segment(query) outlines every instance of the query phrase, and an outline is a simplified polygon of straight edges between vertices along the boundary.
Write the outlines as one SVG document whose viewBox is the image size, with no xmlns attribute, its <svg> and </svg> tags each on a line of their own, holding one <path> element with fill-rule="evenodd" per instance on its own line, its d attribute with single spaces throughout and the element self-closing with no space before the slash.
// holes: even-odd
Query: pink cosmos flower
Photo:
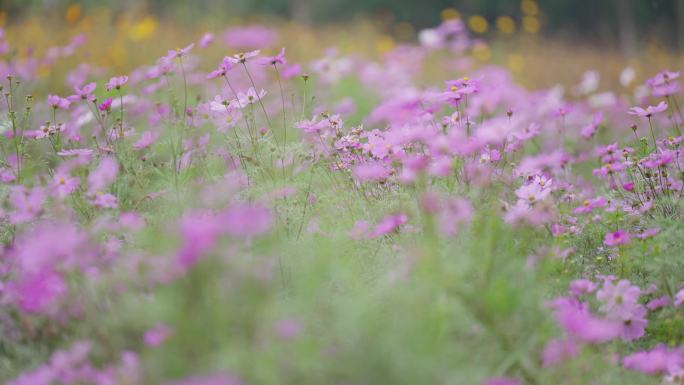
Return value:
<svg viewBox="0 0 684 385">
<path fill-rule="evenodd" d="M 230 206 L 218 217 L 222 231 L 229 235 L 248 239 L 263 234 L 269 230 L 273 223 L 274 218 L 272 212 L 268 209 L 259 205 L 237 203 Z"/>
<path fill-rule="evenodd" d="M 649 321 L 646 319 L 647 309 L 642 305 L 638 305 L 631 309 L 631 313 L 622 317 L 622 326 L 620 336 L 623 341 L 632 341 L 641 338 L 645 333 L 645 328 Z"/>
<path fill-rule="evenodd" d="M 674 306 L 677 307 L 681 306 L 684 301 L 684 289 L 681 289 L 676 293 L 674 301 Z"/>
<path fill-rule="evenodd" d="M 170 337 L 172 333 L 172 329 L 166 325 L 160 324 L 148 330 L 144 334 L 144 341 L 146 346 L 153 347 L 157 347 L 161 345 Z"/>
<path fill-rule="evenodd" d="M 399 213 L 386 216 L 380 220 L 369 234 L 369 237 L 373 238 L 382 236 L 390 233 L 396 230 L 408 221 L 407 214 Z"/>
<path fill-rule="evenodd" d="M 629 109 L 629 114 L 641 117 L 649 118 L 654 114 L 662 112 L 666 110 L 668 106 L 665 101 L 661 101 L 658 105 L 654 106 L 649 106 L 645 109 L 637 106 Z"/>
<path fill-rule="evenodd" d="M 56 172 L 50 185 L 50 189 L 56 194 L 58 198 L 63 199 L 69 195 L 79 187 L 80 183 L 80 178 L 71 177 L 67 172 L 61 171 Z"/>
<path fill-rule="evenodd" d="M 533 226 L 540 226 L 554 219 L 555 213 L 550 205 L 542 202 L 531 207 L 527 201 L 519 200 L 513 205 L 507 207 L 504 216 L 504 220 L 508 223 L 513 225 L 526 224 Z"/>
<path fill-rule="evenodd" d="M 595 208 L 605 207 L 607 203 L 606 199 L 602 197 L 596 197 L 598 198 L 583 201 L 582 205 L 577 207 L 572 211 L 575 213 L 589 213 Z"/>
<path fill-rule="evenodd" d="M 72 149 L 62 150 L 58 152 L 58 155 L 64 157 L 71 157 L 73 156 L 87 160 L 89 160 L 93 153 L 93 149 L 78 148 L 76 149 Z"/>
<path fill-rule="evenodd" d="M 365 162 L 356 166 L 353 171 L 353 175 L 356 180 L 360 182 L 379 181 L 385 180 L 389 177 L 391 172 L 391 168 L 384 164 L 379 162 Z"/>
<path fill-rule="evenodd" d="M 474 213 L 474 209 L 470 202 L 467 199 L 459 197 L 451 197 L 443 200 L 440 205 L 440 208 L 437 214 L 440 230 L 444 235 L 451 236 L 456 235 L 460 228 L 469 222 Z"/>
<path fill-rule="evenodd" d="M 519 201 L 524 202 L 529 205 L 532 205 L 547 198 L 552 190 L 543 187 L 537 183 L 530 183 L 522 186 L 515 191 L 517 198 L 518 196 Z"/>
<path fill-rule="evenodd" d="M 548 342 L 545 346 L 542 353 L 542 363 L 543 367 L 551 366 L 562 362 L 572 358 L 578 355 L 580 351 L 580 347 L 579 344 L 571 339 L 556 339 Z"/>
<path fill-rule="evenodd" d="M 168 50 L 168 51 L 166 58 L 168 61 L 185 56 L 191 51 L 194 46 L 194 43 L 190 44 L 184 48 L 179 48 L 172 50 Z"/>
<path fill-rule="evenodd" d="M 661 296 L 653 299 L 649 301 L 646 305 L 646 308 L 650 311 L 656 310 L 665 307 L 669 305 L 670 301 L 670 297 L 666 295 L 665 296 Z"/>
<path fill-rule="evenodd" d="M 286 65 L 281 72 L 281 75 L 284 80 L 288 80 L 296 76 L 298 76 L 302 74 L 302 66 L 299 64 L 292 64 L 290 65 Z"/>
<path fill-rule="evenodd" d="M 613 316 L 618 318 L 630 313 L 634 307 L 638 305 L 638 301 L 641 294 L 640 288 L 631 284 L 630 281 L 622 279 L 616 285 L 611 281 L 604 282 L 603 287 L 597 292 L 596 297 L 598 301 L 602 304 L 600 310 L 609 316 Z"/>
<path fill-rule="evenodd" d="M 580 129 L 580 134 L 583 138 L 588 139 L 594 136 L 598 129 L 600 124 L 603 120 L 603 115 L 600 111 L 593 116 L 592 122 Z"/>
<path fill-rule="evenodd" d="M 285 58 L 285 48 L 281 48 L 280 52 L 275 56 L 269 57 L 264 57 L 259 60 L 259 64 L 264 65 L 285 65 L 287 62 Z"/>
<path fill-rule="evenodd" d="M 115 208 L 118 206 L 117 199 L 114 195 L 108 193 L 104 193 L 99 191 L 94 194 L 94 198 L 90 200 L 92 204 L 97 207 L 104 208 Z"/>
<path fill-rule="evenodd" d="M 238 92 L 238 100 L 240 108 L 244 108 L 252 104 L 256 103 L 264 97 L 267 93 L 264 89 L 260 90 L 258 94 L 253 87 L 250 87 L 246 93 Z"/>
<path fill-rule="evenodd" d="M 592 292 L 596 289 L 596 285 L 592 281 L 585 279 L 578 279 L 571 282 L 569 288 L 570 286 L 570 291 L 573 295 L 578 296 L 585 294 L 588 294 Z"/>
<path fill-rule="evenodd" d="M 218 67 L 207 75 L 207 79 L 212 79 L 224 76 L 234 67 L 234 62 L 228 57 L 224 57 Z"/>
<path fill-rule="evenodd" d="M 628 369 L 646 374 L 664 374 L 671 373 L 684 367 L 684 352 L 679 348 L 670 349 L 663 345 L 659 345 L 648 351 L 640 351 L 629 355 L 623 358 L 622 365 Z"/>
<path fill-rule="evenodd" d="M 109 185 L 115 181 L 118 173 L 119 166 L 115 159 L 111 157 L 106 157 L 101 160 L 97 168 L 92 171 L 88 177 L 89 194 L 93 194 L 105 190 Z"/>
<path fill-rule="evenodd" d="M 664 97 L 677 94 L 680 90 L 677 80 L 680 76 L 680 72 L 674 72 L 665 70 L 659 73 L 652 78 L 647 80 L 646 84 L 651 87 L 652 91 L 652 95 L 656 97 Z"/>
<path fill-rule="evenodd" d="M 637 234 L 636 235 L 637 238 L 641 239 L 645 239 L 650 238 L 658 234 L 660 230 L 659 228 L 651 228 L 643 231 Z"/>
<path fill-rule="evenodd" d="M 613 247 L 629 243 L 631 239 L 629 233 L 623 230 L 619 230 L 614 232 L 608 233 L 605 235 L 604 242 L 605 245 Z"/>
<path fill-rule="evenodd" d="M 611 281 L 605 281 L 602 289 L 597 292 L 596 297 L 601 304 L 600 310 L 607 315 L 609 319 L 622 323 L 620 334 L 622 339 L 626 341 L 630 341 L 642 337 L 647 323 L 645 316 L 647 312 L 646 308 L 638 302 L 641 292 L 638 286 L 634 286 L 627 280 L 622 280 L 615 284 Z"/>
<path fill-rule="evenodd" d="M 258 56 L 260 52 L 260 50 L 253 50 L 255 51 L 243 52 L 236 54 L 229 58 L 230 61 L 235 64 L 241 64 L 245 63 L 248 59 Z"/>
<path fill-rule="evenodd" d="M 185 214 L 178 224 L 180 235 L 182 239 L 182 245 L 177 256 L 177 260 L 180 266 L 186 268 L 190 267 L 200 259 L 204 253 L 210 250 L 215 244 L 220 234 L 220 225 L 214 216 L 208 213 L 198 212 Z"/>
<path fill-rule="evenodd" d="M 51 135 L 57 134 L 65 131 L 65 124 L 62 123 L 58 124 L 47 123 L 49 124 L 41 125 L 40 129 L 33 132 L 32 135 L 35 139 L 42 139 L 47 137 Z"/>
<path fill-rule="evenodd" d="M 124 228 L 132 230 L 139 230 L 145 227 L 145 220 L 138 213 L 134 212 L 122 212 L 119 216 L 119 224 Z"/>
<path fill-rule="evenodd" d="M 206 48 L 213 43 L 215 39 L 215 35 L 211 33 L 205 33 L 200 39 L 197 45 L 201 48 Z"/>
<path fill-rule="evenodd" d="M 56 310 L 57 302 L 65 296 L 68 291 L 68 287 L 62 276 L 50 269 L 45 269 L 38 272 L 26 274 L 10 286 L 10 296 L 14 298 L 23 311 L 29 313 L 38 313 L 45 314 L 50 313 Z"/>
<path fill-rule="evenodd" d="M 275 331 L 280 338 L 284 340 L 291 340 L 297 338 L 301 333 L 303 328 L 301 322 L 295 319 L 289 318 L 278 320 L 274 326 Z"/>
<path fill-rule="evenodd" d="M 13 224 L 19 224 L 28 222 L 33 220 L 42 212 L 42 208 L 47 198 L 47 192 L 41 187 L 35 187 L 29 191 L 23 186 L 16 186 L 11 188 L 9 197 L 9 201 L 14 209 L 9 215 L 9 222 Z"/>
<path fill-rule="evenodd" d="M 601 343 L 609 341 L 618 337 L 621 331 L 621 323 L 610 320 L 599 318 L 591 315 L 586 305 L 570 299 L 564 298 L 560 298 L 553 301 L 552 306 L 555 308 L 554 315 L 559 324 L 569 335 L 578 340 L 589 343 Z"/>
<path fill-rule="evenodd" d="M 653 169 L 661 167 L 670 163 L 678 157 L 678 155 L 676 152 L 668 150 L 663 150 L 661 151 L 652 153 L 646 158 L 641 160 L 640 163 L 646 167 Z"/>
<path fill-rule="evenodd" d="M 110 78 L 110 79 L 106 85 L 106 91 L 110 91 L 114 89 L 119 90 L 127 83 L 129 79 L 128 76 L 121 76 L 117 77 L 114 77 Z"/>
<path fill-rule="evenodd" d="M 92 82 L 94 83 L 89 83 L 82 87 L 74 86 L 74 90 L 76 94 L 74 96 L 78 99 L 87 101 L 91 102 L 95 101 L 95 96 L 93 93 L 96 88 L 96 83 Z"/>
<path fill-rule="evenodd" d="M 149 147 L 156 142 L 159 137 L 159 132 L 155 131 L 145 131 L 141 136 L 138 141 L 135 142 L 132 146 L 134 149 L 139 151 L 145 149 Z"/>
<path fill-rule="evenodd" d="M 69 100 L 56 95 L 48 95 L 48 102 L 51 107 L 55 109 L 61 109 L 65 110 L 69 108 L 70 104 Z"/>
</svg>

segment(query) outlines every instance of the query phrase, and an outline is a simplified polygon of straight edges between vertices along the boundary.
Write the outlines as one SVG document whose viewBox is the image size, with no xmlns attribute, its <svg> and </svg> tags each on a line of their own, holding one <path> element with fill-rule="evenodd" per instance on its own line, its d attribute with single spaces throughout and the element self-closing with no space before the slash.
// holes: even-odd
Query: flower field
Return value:
<svg viewBox="0 0 684 385">
<path fill-rule="evenodd" d="M 375 33 L 371 24 L 354 24 L 355 37 L 338 30 L 278 23 L 177 30 L 151 17 L 98 29 L 97 16 L 81 19 L 79 9 L 65 15 L 73 30 L 30 21 L 0 31 L 0 239 L 0 381 L 9 385 L 465 384 L 488 385 L 603 384 L 684 384 L 684 115 L 679 62 L 654 53 L 628 64 L 607 52 L 588 61 L 611 70 L 586 68 L 570 76 L 566 71 L 587 55 L 556 57 L 538 41 L 531 49 L 548 53 L 535 61 L 517 52 L 519 40 L 487 40 L 474 33 L 479 24 L 452 17 L 404 42 Z"/>
</svg>

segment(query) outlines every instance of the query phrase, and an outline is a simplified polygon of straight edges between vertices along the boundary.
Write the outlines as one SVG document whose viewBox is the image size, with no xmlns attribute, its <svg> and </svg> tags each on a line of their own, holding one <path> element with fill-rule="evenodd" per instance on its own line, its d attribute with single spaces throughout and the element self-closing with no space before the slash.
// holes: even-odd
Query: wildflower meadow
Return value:
<svg viewBox="0 0 684 385">
<path fill-rule="evenodd" d="M 609 75 L 588 67 L 566 85 L 530 86 L 537 73 L 495 60 L 497 39 L 476 34 L 482 20 L 461 18 L 451 12 L 436 26 L 418 29 L 413 40 L 396 42 L 381 36 L 379 53 L 362 49 L 363 27 L 336 34 L 266 21 L 188 29 L 135 45 L 160 26 L 154 19 L 124 26 L 128 45 L 63 26 L 32 42 L 27 36 L 37 24 L 11 25 L 0 31 L 0 381 L 9 385 L 254 385 L 270 384 L 410 385 L 684 384 L 684 111 L 680 67 L 633 66 L 627 61 Z"/>
</svg>

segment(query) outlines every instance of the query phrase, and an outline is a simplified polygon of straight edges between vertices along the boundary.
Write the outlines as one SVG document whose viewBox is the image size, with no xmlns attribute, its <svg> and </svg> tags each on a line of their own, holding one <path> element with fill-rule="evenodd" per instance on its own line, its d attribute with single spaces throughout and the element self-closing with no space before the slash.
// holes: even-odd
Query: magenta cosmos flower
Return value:
<svg viewBox="0 0 684 385">
<path fill-rule="evenodd" d="M 101 104 L 98 105 L 98 109 L 101 111 L 105 112 L 106 111 L 110 111 L 113 101 L 112 97 L 108 97 L 108 98 L 104 100 Z"/>
<path fill-rule="evenodd" d="M 604 242 L 605 245 L 613 247 L 613 246 L 617 246 L 629 243 L 631 239 L 629 233 L 623 230 L 619 230 L 614 232 L 608 233 L 605 235 Z"/>
<path fill-rule="evenodd" d="M 118 90 L 122 88 L 128 81 L 128 76 L 121 76 L 117 77 L 112 77 L 106 85 L 106 90 L 110 92 L 113 88 Z"/>
</svg>

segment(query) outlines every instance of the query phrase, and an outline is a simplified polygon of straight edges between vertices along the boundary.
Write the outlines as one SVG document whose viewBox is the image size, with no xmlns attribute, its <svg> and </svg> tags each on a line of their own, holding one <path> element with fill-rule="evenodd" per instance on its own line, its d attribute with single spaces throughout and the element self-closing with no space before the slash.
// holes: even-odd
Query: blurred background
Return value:
<svg viewBox="0 0 684 385">
<path fill-rule="evenodd" d="M 98 7 L 106 7 L 118 13 L 134 10 L 150 12 L 160 17 L 169 17 L 193 20 L 197 18 L 246 18 L 258 15 L 270 15 L 309 24 L 341 23 L 360 17 L 369 17 L 386 24 L 401 23 L 397 29 L 398 34 L 408 35 L 408 24 L 414 28 L 428 27 L 438 24 L 443 12 L 479 17 L 507 32 L 512 26 L 511 21 L 518 21 L 523 29 L 533 33 L 542 28 L 545 35 L 579 40 L 590 39 L 593 43 L 602 45 L 619 44 L 625 53 L 633 54 L 640 44 L 655 40 L 671 47 L 684 48 L 684 0 L 546 0 L 521 2 L 514 0 L 295 0 L 86 0 L 79 1 L 59 0 L 0 0 L 1 7 L 11 19 L 32 12 L 43 12 L 53 14 L 76 4 L 85 11 Z M 473 18 L 472 23 L 477 24 L 478 20 Z"/>
<path fill-rule="evenodd" d="M 261 25 L 278 31 L 279 38 L 275 45 L 287 46 L 305 60 L 322 54 L 325 48 L 333 45 L 345 53 L 382 54 L 403 43 L 418 42 L 421 29 L 436 26 L 444 20 L 460 18 L 470 30 L 472 36 L 483 41 L 475 48 L 474 56 L 482 61 L 504 65 L 520 77 L 519 81 L 535 86 L 576 81 L 586 69 L 596 69 L 604 73 L 616 73 L 629 65 L 638 70 L 681 69 L 684 49 L 684 0 L 328 0 L 0 0 L 0 23 L 18 44 L 31 44 L 38 49 L 44 42 L 80 33 L 93 36 L 104 51 L 93 55 L 98 64 L 125 70 L 148 60 L 143 53 L 161 55 L 168 48 L 194 41 L 206 30 L 219 34 L 231 26 Z M 148 46 L 152 49 L 131 55 L 131 51 Z"/>
</svg>

